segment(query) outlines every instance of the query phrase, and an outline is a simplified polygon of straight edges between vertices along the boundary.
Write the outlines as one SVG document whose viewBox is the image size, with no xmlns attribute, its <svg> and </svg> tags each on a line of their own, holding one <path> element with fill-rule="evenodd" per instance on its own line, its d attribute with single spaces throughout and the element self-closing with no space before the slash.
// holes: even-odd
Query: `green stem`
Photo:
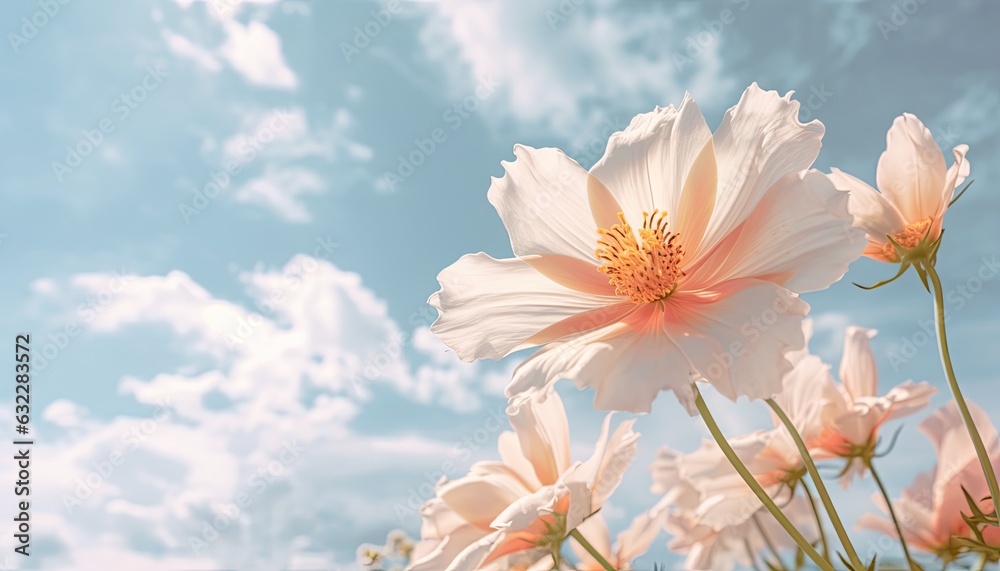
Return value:
<svg viewBox="0 0 1000 571">
<path fill-rule="evenodd" d="M 777 563 L 777 567 L 783 571 L 788 571 L 779 553 L 771 540 L 767 535 L 756 514 L 753 514 L 752 520 L 756 528 L 762 537 L 765 544 L 774 557 Z"/>
<path fill-rule="evenodd" d="M 829 560 L 829 555 L 828 544 L 822 519 L 818 509 L 812 492 L 806 483 L 802 480 L 802 486 L 816 520 L 820 537 L 822 543 L 823 553 L 824 557 Z"/>
<path fill-rule="evenodd" d="M 573 529 L 570 533 L 570 536 L 574 538 L 606 571 L 616 571 L 610 564 L 582 535 L 577 529 Z"/>
<path fill-rule="evenodd" d="M 955 375 L 951 359 L 946 335 L 945 320 L 944 295 L 940 279 L 932 263 L 923 263 L 923 267 L 927 272 L 933 284 L 935 312 L 935 316 L 941 361 L 954 399 L 960 411 L 967 430 L 972 440 L 990 491 L 995 513 L 1000 518 L 1000 488 L 991 462 L 979 432 L 974 422 Z"/>
<path fill-rule="evenodd" d="M 726 457 L 764 506 L 775 518 L 795 542 L 816 565 L 824 571 L 834 571 L 834 567 L 827 560 L 823 558 L 790 521 L 760 485 L 731 447 L 715 421 L 702 396 L 696 385 L 693 385 L 696 406 L 710 432 Z"/>
<path fill-rule="evenodd" d="M 862 570 L 867 568 L 861 561 L 850 539 L 821 477 L 805 444 L 796 428 L 778 404 L 772 399 L 766 399 L 767 403 L 779 418 L 795 442 L 806 468 L 811 477 L 830 520 L 852 564 L 855 569 Z"/>
<path fill-rule="evenodd" d="M 866 458 L 865 463 L 878 487 L 888 507 L 889 514 L 893 522 L 903 550 L 906 559 L 912 571 L 921 569 L 913 560 L 903 533 L 902 527 L 898 520 L 892 501 L 882 481 L 875 468 L 871 458 Z"/>
</svg>

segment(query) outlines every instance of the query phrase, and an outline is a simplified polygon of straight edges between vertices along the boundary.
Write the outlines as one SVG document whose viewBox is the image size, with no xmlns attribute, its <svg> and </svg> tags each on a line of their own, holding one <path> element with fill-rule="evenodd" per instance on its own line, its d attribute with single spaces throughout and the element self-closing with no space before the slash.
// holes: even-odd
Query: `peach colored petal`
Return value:
<svg viewBox="0 0 1000 571">
<path fill-rule="evenodd" d="M 636 116 L 625 130 L 612 135 L 604 155 L 590 171 L 612 194 L 626 217 L 633 225 L 642 220 L 642 212 L 657 209 L 667 212 L 669 220 L 679 220 L 679 204 L 685 178 L 712 135 L 696 103 L 686 94 L 680 108 L 676 109 L 672 106 L 657 108 L 652 112 Z"/>
<path fill-rule="evenodd" d="M 930 132 L 916 116 L 906 113 L 895 119 L 887 135 L 887 146 L 878 163 L 876 174 L 878 188 L 886 198 L 894 204 L 907 222 L 914 222 L 936 217 L 942 196 L 946 173 L 944 156 Z"/>
<path fill-rule="evenodd" d="M 522 452 L 532 465 L 539 481 L 543 486 L 555 484 L 558 479 L 570 466 L 570 442 L 568 421 L 561 399 L 557 393 L 551 392 L 543 396 L 529 393 L 520 395 L 512 399 L 507 410 L 508 416 L 518 438 Z"/>
<path fill-rule="evenodd" d="M 877 395 L 878 374 L 876 362 L 871 350 L 870 339 L 876 335 L 877 331 L 872 329 L 865 329 L 854 326 L 848 326 L 845 331 L 845 337 L 839 375 L 842 383 L 853 401 L 866 396 L 873 396 Z"/>
<path fill-rule="evenodd" d="M 481 253 L 462 257 L 437 276 L 442 288 L 427 300 L 440 314 L 430 329 L 464 361 L 486 358 L 498 359 L 517 349 L 526 339 L 553 324 L 583 312 L 604 307 L 619 301 L 616 297 L 607 298 L 579 292 L 558 284 L 541 274 L 524 261 L 517 259 L 497 260 Z"/>
<path fill-rule="evenodd" d="M 610 283 L 606 275 L 598 271 L 596 263 L 584 261 L 577 258 L 553 254 L 526 256 L 521 258 L 540 273 L 555 282 L 566 287 L 583 293 L 601 296 L 615 296 L 615 288 Z"/>
<path fill-rule="evenodd" d="M 558 254 L 592 261 L 596 234 L 587 195 L 587 171 L 559 150 L 550 148 L 536 149 L 518 144 L 514 148 L 515 162 L 502 162 L 506 172 L 500 179 L 494 178 L 488 196 L 507 228 L 513 250 L 517 256 L 540 254 Z"/>
<path fill-rule="evenodd" d="M 494 475 L 490 477 L 467 476 L 440 486 L 437 492 L 438 496 L 457 514 L 471 524 L 482 529 L 488 529 L 496 516 L 514 502 L 530 492 L 515 478 Z"/>
<path fill-rule="evenodd" d="M 788 175 L 770 187 L 751 213 L 747 215 L 741 225 L 725 238 L 716 249 L 687 269 L 689 274 L 680 287 L 685 290 L 696 290 L 734 279 L 747 278 L 765 279 L 798 292 L 812 291 L 824 288 L 841 277 L 847 270 L 848 265 L 859 257 L 865 243 L 863 231 L 851 228 L 847 193 L 837 190 L 826 176 L 813 170 L 805 173 Z"/>
<path fill-rule="evenodd" d="M 834 168 L 828 176 L 835 187 L 841 190 L 849 191 L 849 210 L 855 218 L 855 225 L 865 231 L 872 242 L 880 253 L 882 245 L 886 242 L 886 237 L 903 229 L 907 223 L 896 207 L 884 196 L 866 183 L 851 175 Z"/>
<path fill-rule="evenodd" d="M 804 125 L 798 121 L 799 102 L 790 99 L 791 93 L 782 98 L 774 91 L 764 91 L 755 83 L 746 89 L 737 105 L 729 110 L 713 137 L 718 168 L 718 188 L 713 216 L 702 243 L 701 251 L 707 252 L 737 228 L 754 210 L 769 188 L 786 175 L 808 169 L 818 155 L 825 129 L 818 120 Z"/>
</svg>

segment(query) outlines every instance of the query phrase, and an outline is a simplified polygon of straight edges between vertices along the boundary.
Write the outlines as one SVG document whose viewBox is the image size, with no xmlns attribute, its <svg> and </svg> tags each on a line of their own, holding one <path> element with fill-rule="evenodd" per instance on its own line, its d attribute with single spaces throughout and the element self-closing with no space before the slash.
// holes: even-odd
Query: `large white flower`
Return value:
<svg viewBox="0 0 1000 571">
<path fill-rule="evenodd" d="M 409 571 L 443 571 L 506 570 L 519 565 L 526 569 L 548 557 L 570 532 L 599 510 L 618 485 L 636 450 L 637 434 L 631 430 L 634 420 L 622 422 L 614 432 L 610 432 L 610 413 L 606 418 L 593 456 L 585 462 L 571 463 L 569 429 L 564 408 L 557 394 L 527 394 L 512 401 L 507 413 L 515 432 L 504 432 L 499 439 L 500 461 L 477 462 L 465 477 L 440 483 L 435 496 L 421 507 L 423 522 L 420 542 L 416 545 Z"/>
<path fill-rule="evenodd" d="M 695 102 L 687 96 L 679 108 L 671 106 L 635 117 L 625 130 L 611 136 L 605 155 L 589 172 L 558 150 L 516 146 L 514 163 L 504 163 L 506 176 L 494 180 L 488 195 L 508 230 L 515 258 L 497 260 L 483 253 L 465 256 L 437 276 L 442 288 L 428 300 L 441 314 L 431 329 L 464 360 L 503 357 L 522 348 L 544 346 L 517 369 L 507 394 L 513 395 L 566 378 L 595 389 L 598 409 L 647 412 L 660 390 L 672 390 L 692 410 L 692 379 L 707 379 L 726 396 L 770 397 L 780 389 L 780 380 L 790 367 L 784 353 L 803 346 L 800 322 L 809 307 L 796 294 L 824 288 L 841 277 L 864 247 L 863 232 L 853 228 L 845 192 L 837 191 L 825 175 L 808 169 L 819 152 L 825 127 L 816 120 L 804 125 L 797 120 L 799 103 L 753 84 L 712 134 Z"/>
</svg>

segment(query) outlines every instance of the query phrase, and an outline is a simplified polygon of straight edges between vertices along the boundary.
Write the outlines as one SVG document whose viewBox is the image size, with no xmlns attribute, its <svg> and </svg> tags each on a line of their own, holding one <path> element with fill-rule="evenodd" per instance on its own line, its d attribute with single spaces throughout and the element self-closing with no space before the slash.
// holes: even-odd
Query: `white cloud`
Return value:
<svg viewBox="0 0 1000 571">
<path fill-rule="evenodd" d="M 188 38 L 165 29 L 163 35 L 169 49 L 174 53 L 182 57 L 188 58 L 196 63 L 201 67 L 211 72 L 217 72 L 221 70 L 221 64 L 214 54 L 208 50 L 194 43 Z"/>
<path fill-rule="evenodd" d="M 289 222 L 298 223 L 310 222 L 311 217 L 305 205 L 300 199 L 300 195 L 321 193 L 326 187 L 319 175 L 309 169 L 299 168 L 288 168 L 282 169 L 268 168 L 262 176 L 252 179 L 237 190 L 234 195 L 234 199 L 241 202 L 261 205 L 273 211 Z"/>
<path fill-rule="evenodd" d="M 263 206 L 291 223 L 305 223 L 312 219 L 303 200 L 304 195 L 324 193 L 326 189 L 324 179 L 314 170 L 303 165 L 303 161 L 313 158 L 335 163 L 346 159 L 354 164 L 368 162 L 374 154 L 370 148 L 352 139 L 353 121 L 350 114 L 344 109 L 335 110 L 326 124 L 311 126 L 305 112 L 300 108 L 257 110 L 243 113 L 243 128 L 223 141 L 219 150 L 219 163 L 224 165 L 234 161 L 241 164 L 241 169 L 248 170 L 251 162 L 262 161 L 264 166 L 260 172 L 237 189 L 233 196 L 236 201 Z M 217 150 L 214 142 L 203 146 L 212 154 Z"/>
<path fill-rule="evenodd" d="M 566 3 L 518 3 L 514 10 L 506 1 L 463 2 L 446 0 L 427 4 L 428 16 L 421 38 L 428 57 L 446 67 L 456 99 L 471 94 L 478 81 L 489 76 L 499 83 L 498 94 L 486 102 L 489 111 L 483 114 L 487 121 L 497 121 L 491 115 L 500 113 L 527 126 L 539 126 L 567 137 L 577 144 L 574 134 L 590 132 L 606 120 L 605 113 L 623 109 L 632 114 L 622 117 L 620 129 L 631 115 L 649 110 L 652 105 L 679 102 L 686 88 L 707 103 L 727 84 L 720 76 L 721 65 L 716 55 L 718 41 L 704 48 L 695 60 L 678 64 L 673 57 L 684 55 L 684 36 L 700 21 L 689 7 L 672 5 L 668 8 L 631 10 L 610 2 Z M 648 38 L 675 38 L 672 42 L 650 42 Z M 568 13 L 559 11 L 564 4 L 574 8 Z"/>
<path fill-rule="evenodd" d="M 215 23 L 221 27 L 226 37 L 222 44 L 211 49 L 199 45 L 185 37 L 164 28 L 163 35 L 169 49 L 177 55 L 194 61 L 200 66 L 212 72 L 218 72 L 221 67 L 218 57 L 224 60 L 249 83 L 274 89 L 293 90 L 298 87 L 298 78 L 286 62 L 283 54 L 281 37 L 263 21 L 268 15 L 269 7 L 263 8 L 251 16 L 246 26 L 235 19 L 245 4 L 275 5 L 277 0 L 204 0 L 205 9 Z M 194 0 L 174 0 L 185 11 L 194 4 Z"/>
<path fill-rule="evenodd" d="M 250 83 L 268 87 L 291 90 L 297 87 L 298 83 L 297 77 L 287 65 L 282 54 L 281 41 L 278 35 L 265 24 L 258 21 L 251 21 L 246 26 L 234 21 L 226 21 L 223 25 L 227 35 L 227 40 L 219 50 L 220 55 L 239 73 Z"/>
<path fill-rule="evenodd" d="M 407 502 L 423 501 L 433 488 L 415 490 L 449 458 L 456 459 L 456 446 L 413 434 L 364 434 L 351 427 L 368 401 L 369 388 L 381 385 L 419 403 L 432 403 L 467 412 L 482 406 L 483 383 L 497 391 L 497 381 L 481 366 L 460 363 L 421 326 L 409 337 L 389 315 L 387 307 L 356 275 L 309 256 L 297 256 L 280 269 L 259 268 L 239 276 L 250 298 L 245 303 L 218 298 L 181 271 L 159 276 L 78 275 L 60 284 L 59 290 L 92 297 L 124 283 L 90 324 L 89 335 L 133 336 L 137 325 L 166 324 L 187 347 L 176 370 L 144 378 L 128 375 L 119 382 L 119 393 L 134 400 L 142 412 L 103 418 L 71 400 L 59 399 L 41 411 L 50 435 L 36 447 L 39 463 L 33 484 L 47 492 L 33 503 L 33 519 L 52 541 L 42 556 L 46 570 L 119 567 L 150 569 L 207 568 L 273 569 L 308 564 L 322 567 L 349 562 L 352 553 L 333 553 L 330 547 L 348 534 L 399 527 L 401 509 L 417 521 Z M 359 485 L 374 478 L 410 483 L 411 491 L 381 490 L 378 485 Z M 10 463 L 0 467 L 0 477 L 12 477 Z M 484 454 L 494 446 L 490 438 L 480 444 Z M 71 295 L 59 295 L 61 301 L 72 307 Z M 232 511 L 238 502 L 245 503 L 238 516 Z"/>
</svg>

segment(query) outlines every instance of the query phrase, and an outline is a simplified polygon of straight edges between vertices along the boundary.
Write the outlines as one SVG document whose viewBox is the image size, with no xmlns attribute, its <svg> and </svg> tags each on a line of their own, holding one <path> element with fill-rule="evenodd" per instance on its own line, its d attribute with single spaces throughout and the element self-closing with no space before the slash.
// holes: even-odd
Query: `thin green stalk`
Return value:
<svg viewBox="0 0 1000 571">
<path fill-rule="evenodd" d="M 817 490 L 824 507 L 853 567 L 859 570 L 867 568 L 861 561 L 850 539 L 821 477 L 809 452 L 798 431 L 779 405 L 772 399 L 766 399 L 767 403 L 780 419 L 792 437 Z"/>
<path fill-rule="evenodd" d="M 774 557 L 777 563 L 777 567 L 784 571 L 788 571 L 779 553 L 771 540 L 767 535 L 756 514 L 753 514 L 752 519 L 756 528 L 762 537 L 765 544 Z"/>
<path fill-rule="evenodd" d="M 790 521 L 760 485 L 731 447 L 712 416 L 698 389 L 695 384 L 694 389 L 696 406 L 710 432 L 728 460 L 766 508 L 775 518 L 807 556 L 823 571 L 834 571 L 834 567 L 827 560 L 823 558 Z"/>
<path fill-rule="evenodd" d="M 827 539 L 822 519 L 816 504 L 814 496 L 805 481 L 802 481 L 802 486 L 816 520 L 821 541 L 822 542 L 823 554 L 825 558 L 829 559 L 829 552 Z"/>
<path fill-rule="evenodd" d="M 989 457 L 979 432 L 974 422 L 955 375 L 950 355 L 946 334 L 945 321 L 944 294 L 940 279 L 932 263 L 926 263 L 922 265 L 932 281 L 934 293 L 935 316 L 941 361 L 954 399 L 960 411 L 967 430 L 972 440 L 981 464 L 982 469 L 988 484 L 996 516 L 1000 517 L 1000 488 Z"/>
<path fill-rule="evenodd" d="M 606 560 L 583 536 L 577 529 L 574 529 L 570 532 L 570 536 L 574 538 L 606 571 L 616 571 Z"/>
<path fill-rule="evenodd" d="M 893 522 L 903 550 L 906 559 L 910 567 L 911 571 L 915 571 L 921 569 L 914 561 L 911 555 L 900 523 L 899 522 L 890 496 L 875 468 L 871 458 L 866 458 L 865 463 L 878 487 L 888 507 L 889 513 Z"/>
</svg>

